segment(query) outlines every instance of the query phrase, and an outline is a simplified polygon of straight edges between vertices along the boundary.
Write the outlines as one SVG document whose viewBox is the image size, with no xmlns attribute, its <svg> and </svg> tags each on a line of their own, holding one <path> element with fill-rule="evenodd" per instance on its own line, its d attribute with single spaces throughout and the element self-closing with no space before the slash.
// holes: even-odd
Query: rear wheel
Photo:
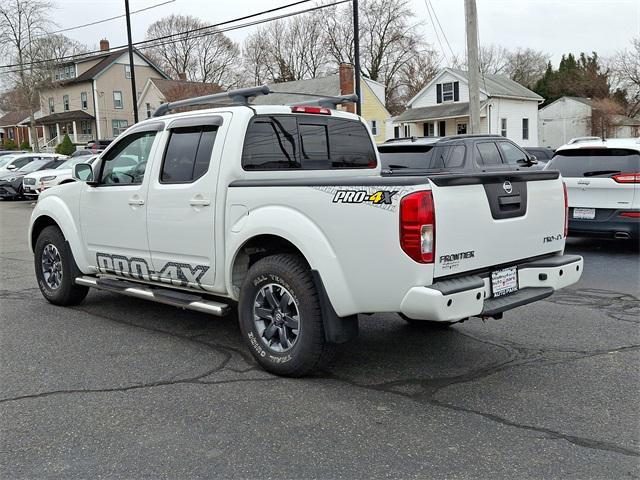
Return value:
<svg viewBox="0 0 640 480">
<path fill-rule="evenodd" d="M 35 271 L 39 287 L 44 297 L 53 304 L 65 306 L 79 304 L 87 295 L 89 287 L 75 285 L 75 278 L 81 275 L 67 242 L 59 228 L 55 226 L 48 226 L 40 233 L 36 242 L 34 259 L 35 263 Z"/>
<path fill-rule="evenodd" d="M 278 375 L 295 377 L 305 375 L 318 368 L 329 359 L 332 348 L 325 340 L 323 323 L 318 295 L 309 267 L 297 254 L 278 254 L 261 259 L 250 268 L 242 286 L 238 308 L 240 326 L 243 336 L 256 360 L 265 370 Z"/>
</svg>

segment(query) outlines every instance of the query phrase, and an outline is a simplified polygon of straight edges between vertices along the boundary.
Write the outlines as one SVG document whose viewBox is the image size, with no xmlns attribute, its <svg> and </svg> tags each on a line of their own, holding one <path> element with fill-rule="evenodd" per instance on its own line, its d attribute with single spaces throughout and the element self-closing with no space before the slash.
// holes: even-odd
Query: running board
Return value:
<svg viewBox="0 0 640 480">
<path fill-rule="evenodd" d="M 211 314 L 217 316 L 223 316 L 230 312 L 229 305 L 205 299 L 200 296 L 160 287 L 151 287 L 128 281 L 97 277 L 85 276 L 75 278 L 75 284 L 90 287 L 122 294 L 138 298 L 145 299 L 186 309 Z"/>
</svg>

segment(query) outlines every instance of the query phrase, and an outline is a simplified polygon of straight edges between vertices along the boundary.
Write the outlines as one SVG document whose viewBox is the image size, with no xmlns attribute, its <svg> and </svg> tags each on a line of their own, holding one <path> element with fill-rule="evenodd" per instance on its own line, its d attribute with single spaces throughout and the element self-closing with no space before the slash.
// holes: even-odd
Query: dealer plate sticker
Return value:
<svg viewBox="0 0 640 480">
<path fill-rule="evenodd" d="M 595 212 L 596 214 L 595 208 L 574 208 L 573 213 L 573 218 L 580 219 L 594 219 L 595 217 Z"/>
<path fill-rule="evenodd" d="M 495 271 L 491 273 L 492 292 L 494 297 L 499 297 L 518 291 L 517 267 L 513 267 Z"/>
</svg>

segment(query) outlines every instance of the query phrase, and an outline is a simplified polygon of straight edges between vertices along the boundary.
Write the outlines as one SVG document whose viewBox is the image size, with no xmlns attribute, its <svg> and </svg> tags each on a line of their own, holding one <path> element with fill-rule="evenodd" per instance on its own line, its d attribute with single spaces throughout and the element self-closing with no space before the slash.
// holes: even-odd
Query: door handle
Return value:
<svg viewBox="0 0 640 480">
<path fill-rule="evenodd" d="M 140 206 L 144 205 L 145 201 L 144 200 L 137 197 L 132 197 L 128 199 L 128 204 L 132 206 Z"/>
<path fill-rule="evenodd" d="M 209 199 L 206 199 L 199 195 L 197 195 L 190 199 L 190 205 L 193 206 L 209 206 L 210 204 L 211 203 Z"/>
</svg>

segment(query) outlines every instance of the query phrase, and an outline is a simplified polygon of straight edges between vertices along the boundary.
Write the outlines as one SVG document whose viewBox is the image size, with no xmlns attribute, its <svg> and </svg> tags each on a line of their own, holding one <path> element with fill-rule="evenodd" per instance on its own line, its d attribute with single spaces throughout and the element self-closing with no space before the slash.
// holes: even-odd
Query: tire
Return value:
<svg viewBox="0 0 640 480">
<path fill-rule="evenodd" d="M 300 256 L 292 254 L 278 254 L 261 259 L 251 266 L 241 288 L 238 308 L 240 328 L 243 336 L 252 354 L 260 365 L 267 371 L 277 375 L 292 377 L 303 376 L 321 367 L 331 356 L 333 346 L 326 342 L 318 293 L 308 265 Z"/>
<path fill-rule="evenodd" d="M 413 319 L 409 317 L 402 313 L 398 313 L 399 316 L 413 328 L 422 329 L 443 330 L 448 328 L 456 322 L 445 322 L 425 320 L 421 320 Z"/>
<path fill-rule="evenodd" d="M 37 281 L 43 296 L 52 304 L 64 306 L 76 305 L 82 302 L 89 291 L 88 287 L 76 285 L 74 279 L 82 275 L 75 262 L 71 250 L 58 226 L 48 226 L 39 234 L 35 247 L 34 264 Z"/>
</svg>

